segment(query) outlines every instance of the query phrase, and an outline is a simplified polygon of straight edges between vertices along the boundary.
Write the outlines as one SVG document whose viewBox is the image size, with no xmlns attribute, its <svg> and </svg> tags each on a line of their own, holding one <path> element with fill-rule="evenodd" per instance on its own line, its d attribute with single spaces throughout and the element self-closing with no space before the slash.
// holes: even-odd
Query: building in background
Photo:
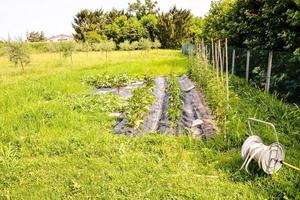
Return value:
<svg viewBox="0 0 300 200">
<path fill-rule="evenodd" d="M 52 36 L 46 39 L 47 42 L 55 42 L 70 41 L 74 41 L 74 39 L 73 35 L 59 34 L 61 35 Z"/>
</svg>

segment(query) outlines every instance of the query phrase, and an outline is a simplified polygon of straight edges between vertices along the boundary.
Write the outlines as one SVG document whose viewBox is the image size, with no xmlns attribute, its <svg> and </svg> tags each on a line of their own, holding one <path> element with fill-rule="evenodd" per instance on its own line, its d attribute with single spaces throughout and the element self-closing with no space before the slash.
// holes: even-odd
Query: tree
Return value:
<svg viewBox="0 0 300 200">
<path fill-rule="evenodd" d="M 175 6 L 171 8 L 169 12 L 159 14 L 158 19 L 157 27 L 158 31 L 158 37 L 161 43 L 163 48 L 177 48 L 180 46 L 184 39 L 188 38 L 190 21 L 192 19 L 192 15 L 190 11 L 191 10 L 182 9 L 178 10 Z"/>
<path fill-rule="evenodd" d="M 74 22 L 72 23 L 72 27 L 73 27 L 76 33 L 74 35 L 75 40 L 85 42 L 88 32 L 95 32 L 101 36 L 102 37 L 104 37 L 105 16 L 105 14 L 103 10 L 102 9 L 93 11 L 85 9 L 77 13 L 74 18 Z"/>
<path fill-rule="evenodd" d="M 156 29 L 157 23 L 157 17 L 153 14 L 148 14 L 150 15 L 146 15 L 141 18 L 141 23 L 146 30 L 147 30 L 149 37 L 153 43 L 154 39 L 155 40 L 157 33 L 157 27 Z"/>
<path fill-rule="evenodd" d="M 75 48 L 74 43 L 70 42 L 60 42 L 59 45 L 59 49 L 61 53 L 64 58 L 70 57 L 72 64 L 73 62 L 73 57 L 72 57 L 74 49 Z"/>
<path fill-rule="evenodd" d="M 107 41 L 103 41 L 99 44 L 101 45 L 101 50 L 106 52 L 106 62 L 108 59 L 108 52 L 112 51 L 116 49 L 116 45 L 114 41 L 110 40 L 105 40 Z"/>
<path fill-rule="evenodd" d="M 26 45 L 21 41 L 17 41 L 19 42 L 10 42 L 8 43 L 8 47 L 9 61 L 13 63 L 16 67 L 19 63 L 21 65 L 22 69 L 23 70 L 24 70 L 24 66 L 29 63 L 30 63 L 30 57 L 28 49 Z"/>
<path fill-rule="evenodd" d="M 28 33 L 27 36 L 27 41 L 30 42 L 40 42 L 45 41 L 45 37 L 43 31 L 39 32 L 41 33 L 37 32 L 31 31 L 33 32 Z"/>
<path fill-rule="evenodd" d="M 130 3 L 128 5 L 128 12 L 136 17 L 138 18 L 136 19 L 140 19 L 144 16 L 152 14 L 155 14 L 159 11 L 156 9 L 157 3 L 157 1 L 147 0 L 145 0 L 144 4 L 139 0 L 134 1 L 136 2 Z"/>
<path fill-rule="evenodd" d="M 121 28 L 121 32 L 124 38 L 124 40 L 129 40 L 130 42 L 134 41 L 138 41 L 142 38 L 144 37 L 147 38 L 147 31 L 142 25 L 140 21 L 135 17 L 132 17 L 128 19 L 127 23 L 125 23 L 124 27 Z"/>
<path fill-rule="evenodd" d="M 203 32 L 204 20 L 202 18 L 198 17 L 193 17 L 190 24 L 189 31 L 189 38 L 191 43 L 196 44 L 194 43 L 199 43 L 201 39 L 202 37 L 203 39 L 203 34 L 202 30 Z"/>
</svg>

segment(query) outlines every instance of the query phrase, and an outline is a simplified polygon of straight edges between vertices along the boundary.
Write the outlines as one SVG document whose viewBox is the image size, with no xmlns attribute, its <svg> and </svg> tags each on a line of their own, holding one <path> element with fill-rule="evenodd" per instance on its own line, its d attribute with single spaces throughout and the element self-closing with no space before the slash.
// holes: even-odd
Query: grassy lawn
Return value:
<svg viewBox="0 0 300 200">
<path fill-rule="evenodd" d="M 90 198 L 111 199 L 255 199 L 280 198 L 285 195 L 297 197 L 299 185 L 285 177 L 282 183 L 281 173 L 293 175 L 293 171 L 285 168 L 276 176 L 270 177 L 260 173 L 250 175 L 238 170 L 242 163 L 239 153 L 239 148 L 217 148 L 213 141 L 194 140 L 187 136 L 165 136 L 157 134 L 153 134 L 140 137 L 128 137 L 111 133 L 112 126 L 115 122 L 108 114 L 118 99 L 110 95 L 91 100 L 88 94 L 92 88 L 83 83 L 86 76 L 100 74 L 105 72 L 114 74 L 118 73 L 164 75 L 172 73 L 181 74 L 186 72 L 188 61 L 186 57 L 182 56 L 180 51 L 168 50 L 154 50 L 147 53 L 139 51 L 133 52 L 111 52 L 107 62 L 104 53 L 77 53 L 73 55 L 73 64 L 68 60 L 61 59 L 58 54 L 34 54 L 30 65 L 23 71 L 9 63 L 6 57 L 0 57 L 0 199 L 57 199 L 61 198 L 70 199 L 86 199 Z M 279 187 L 279 189 L 270 195 L 267 188 Z M 300 179 L 297 175 L 295 181 Z M 240 99 L 246 98 L 241 95 Z"/>
</svg>

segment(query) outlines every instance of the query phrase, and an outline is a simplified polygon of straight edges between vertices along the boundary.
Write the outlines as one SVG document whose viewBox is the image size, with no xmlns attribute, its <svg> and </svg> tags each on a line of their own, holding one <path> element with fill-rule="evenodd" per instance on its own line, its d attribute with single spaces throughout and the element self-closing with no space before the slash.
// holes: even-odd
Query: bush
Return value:
<svg viewBox="0 0 300 200">
<path fill-rule="evenodd" d="M 123 43 L 119 43 L 121 44 L 119 45 L 121 50 L 128 51 L 126 50 L 130 50 L 130 42 L 127 40 L 126 39 Z"/>
<path fill-rule="evenodd" d="M 21 41 L 17 42 L 12 42 L 8 44 L 8 50 L 9 58 L 10 62 L 14 63 L 16 67 L 19 63 L 24 71 L 24 66 L 29 63 L 30 63 L 30 58 L 28 48 L 26 44 Z"/>
<path fill-rule="evenodd" d="M 155 39 L 155 40 L 152 44 L 152 48 L 157 49 L 161 47 L 161 44 L 159 40 Z"/>
<path fill-rule="evenodd" d="M 150 40 L 148 39 L 142 38 L 141 40 L 140 38 L 139 45 L 140 49 L 145 50 L 149 50 L 150 49 L 152 45 Z"/>
<path fill-rule="evenodd" d="M 138 41 L 133 41 L 135 42 L 132 42 L 130 46 L 130 50 L 136 50 L 140 49 L 140 46 Z"/>
</svg>

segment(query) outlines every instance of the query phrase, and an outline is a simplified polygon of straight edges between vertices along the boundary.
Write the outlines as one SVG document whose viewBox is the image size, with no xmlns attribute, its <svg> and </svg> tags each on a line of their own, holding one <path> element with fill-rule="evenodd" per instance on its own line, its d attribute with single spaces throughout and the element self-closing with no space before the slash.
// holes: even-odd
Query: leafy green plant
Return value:
<svg viewBox="0 0 300 200">
<path fill-rule="evenodd" d="M 102 88 L 115 87 L 119 88 L 127 85 L 137 80 L 136 79 L 135 77 L 130 77 L 126 74 L 125 73 L 116 75 L 110 75 L 105 73 L 97 76 L 91 76 L 86 79 L 86 83 L 93 86 L 97 88 Z"/>
<path fill-rule="evenodd" d="M 119 44 L 121 50 L 127 51 L 130 50 L 130 42 L 127 40 L 122 43 L 120 43 L 120 46 Z"/>
<path fill-rule="evenodd" d="M 151 46 L 151 41 L 148 39 L 143 38 L 139 41 L 139 45 L 140 49 L 147 51 L 150 50 Z"/>
<path fill-rule="evenodd" d="M 161 44 L 159 40 L 155 39 L 155 40 L 152 44 L 152 48 L 157 49 L 161 47 Z"/>
<path fill-rule="evenodd" d="M 73 62 L 73 57 L 72 57 L 74 49 L 75 49 L 75 47 L 74 43 L 70 42 L 63 42 L 59 43 L 59 48 L 61 55 L 65 58 L 66 58 L 70 57 L 72 64 Z"/>
<path fill-rule="evenodd" d="M 180 93 L 181 93 L 178 79 L 177 78 L 175 75 L 171 75 L 168 79 L 168 86 L 169 100 L 168 115 L 168 119 L 169 119 L 171 123 L 171 127 L 173 130 L 177 127 L 182 113 L 181 108 L 181 107 L 183 103 L 180 97 Z"/>
<path fill-rule="evenodd" d="M 152 87 L 147 86 L 142 88 L 134 90 L 133 95 L 128 101 L 128 104 L 125 110 L 125 118 L 128 122 L 127 126 L 131 127 L 135 130 L 137 130 L 143 122 L 145 117 L 150 110 L 151 106 L 154 102 L 155 101 L 155 97 L 152 93 Z"/>
<path fill-rule="evenodd" d="M 21 65 L 22 69 L 23 70 L 24 70 L 24 66 L 29 63 L 30 63 L 30 57 L 28 49 L 26 45 L 26 44 L 21 41 L 17 41 L 19 42 L 12 42 L 8 43 L 8 50 L 9 58 L 10 62 L 14 63 L 15 67 L 16 66 L 19 64 Z"/>
</svg>

